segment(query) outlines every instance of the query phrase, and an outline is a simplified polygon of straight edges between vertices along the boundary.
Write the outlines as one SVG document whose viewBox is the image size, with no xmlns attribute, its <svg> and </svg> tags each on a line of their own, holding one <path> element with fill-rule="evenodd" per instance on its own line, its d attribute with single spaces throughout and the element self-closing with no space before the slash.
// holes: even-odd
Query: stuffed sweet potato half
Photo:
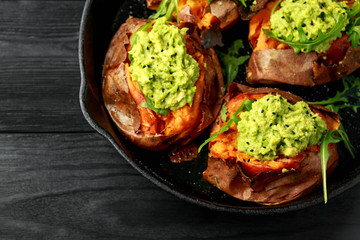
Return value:
<svg viewBox="0 0 360 240">
<path fill-rule="evenodd" d="M 185 144 L 199 135 L 212 123 L 220 109 L 223 98 L 224 90 L 223 80 L 219 63 L 214 50 L 210 49 L 205 50 L 201 47 L 199 37 L 195 31 L 191 31 L 192 27 L 186 29 L 183 24 L 175 24 L 167 22 L 164 18 L 154 20 L 129 18 L 119 29 L 113 37 L 106 55 L 103 68 L 102 93 L 104 104 L 110 116 L 121 132 L 131 141 L 140 147 L 151 150 L 161 150 L 172 144 Z"/>
<path fill-rule="evenodd" d="M 353 4 L 353 1 L 339 1 L 335 0 L 313 1 L 284 0 L 278 5 L 279 1 L 275 0 L 270 2 L 251 19 L 249 27 L 249 41 L 254 49 L 247 68 L 247 81 L 252 84 L 260 83 L 267 84 L 275 84 L 282 83 L 294 85 L 311 86 L 323 84 L 350 74 L 360 67 L 360 58 L 359 35 L 357 30 L 359 22 L 357 18 L 360 10 L 358 3 Z"/>
<path fill-rule="evenodd" d="M 317 105 L 309 105 L 302 99 L 288 92 L 270 88 L 261 88 L 255 89 L 236 83 L 229 86 L 229 90 L 225 98 L 225 109 L 212 126 L 211 133 L 213 137 L 209 144 L 209 151 L 208 165 L 203 177 L 217 188 L 238 199 L 266 205 L 272 205 L 284 203 L 291 201 L 307 194 L 320 185 L 322 181 L 320 150 L 320 140 L 327 132 L 338 128 L 340 123 L 337 114 Z M 336 144 L 329 144 L 328 148 L 329 156 L 326 173 L 330 174 L 336 166 L 338 161 L 338 156 Z M 250 102 L 250 108 L 246 109 Z M 238 118 L 238 123 L 234 119 Z"/>
</svg>

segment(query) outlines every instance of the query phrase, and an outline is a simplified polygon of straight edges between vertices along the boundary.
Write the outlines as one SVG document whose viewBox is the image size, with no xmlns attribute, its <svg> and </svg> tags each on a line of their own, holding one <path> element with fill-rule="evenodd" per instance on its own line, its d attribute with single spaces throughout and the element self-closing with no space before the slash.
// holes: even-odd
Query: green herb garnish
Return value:
<svg viewBox="0 0 360 240">
<path fill-rule="evenodd" d="M 223 103 L 222 107 L 220 111 L 220 115 L 223 122 L 225 122 L 227 117 L 227 112 L 228 112 L 227 110 L 226 103 Z"/>
<path fill-rule="evenodd" d="M 353 5 L 352 8 L 347 11 L 348 16 L 351 20 L 349 24 L 346 29 L 346 33 L 349 37 L 348 41 L 351 41 L 352 45 L 354 48 L 360 44 L 360 15 L 359 17 L 360 9 L 360 5 L 359 0 L 356 0 Z"/>
<path fill-rule="evenodd" d="M 309 104 L 315 104 L 322 105 L 331 110 L 337 113 L 338 113 L 340 109 L 347 108 L 351 108 L 356 112 L 358 111 L 357 110 L 360 106 L 360 77 L 348 76 L 342 79 L 344 88 L 343 91 L 337 91 L 336 95 L 333 97 L 326 100 L 313 102 L 309 102 Z"/>
<path fill-rule="evenodd" d="M 327 203 L 327 181 L 326 176 L 328 157 L 329 159 L 328 145 L 331 143 L 336 143 L 342 140 L 339 136 L 335 135 L 336 132 L 338 132 L 338 130 L 334 130 L 329 132 L 323 137 L 321 144 L 320 152 L 321 160 L 322 175 L 323 183 L 324 203 Z"/>
<path fill-rule="evenodd" d="M 243 56 L 239 56 L 239 50 L 244 47 L 243 43 L 241 39 L 239 39 L 234 41 L 228 49 L 226 53 L 220 51 L 216 51 L 222 63 L 222 70 L 223 74 L 226 79 L 226 87 L 230 85 L 235 79 L 238 73 L 239 66 L 243 64 L 248 60 L 250 56 L 248 55 Z"/>
<path fill-rule="evenodd" d="M 149 19 L 156 19 L 165 16 L 167 20 L 171 20 L 172 18 L 172 14 L 176 9 L 177 15 L 177 21 L 179 24 L 179 13 L 178 4 L 178 0 L 163 0 L 160 4 L 158 8 L 155 13 L 149 16 Z"/>
<path fill-rule="evenodd" d="M 309 104 L 316 104 L 323 105 L 330 110 L 338 113 L 340 109 L 347 108 L 352 108 L 356 112 L 360 105 L 360 78 L 352 76 L 348 76 L 343 78 L 343 83 L 344 87 L 343 91 L 337 91 L 335 96 L 326 100 L 317 102 L 309 102 Z M 346 148 L 354 159 L 356 150 L 351 143 L 347 134 L 342 124 L 340 124 L 339 129 L 328 132 L 323 138 L 321 142 L 321 148 L 320 152 L 321 160 L 322 174 L 323 182 L 324 202 L 327 203 L 327 191 L 326 176 L 327 164 L 329 156 L 328 149 L 328 143 L 336 143 L 340 141 L 343 141 Z M 352 104 L 348 103 L 352 100 Z"/>
<path fill-rule="evenodd" d="M 159 114 L 160 115 L 167 116 L 169 113 L 169 109 L 163 109 L 155 108 L 153 103 L 149 98 L 145 97 L 146 99 L 146 101 L 141 103 L 140 106 L 146 108 L 150 109 Z"/>
<path fill-rule="evenodd" d="M 200 146 L 198 150 L 199 153 L 203 147 L 211 141 L 217 138 L 220 134 L 225 132 L 229 130 L 232 123 L 238 124 L 238 123 L 240 119 L 237 115 L 245 108 L 248 111 L 250 111 L 252 106 L 253 101 L 249 100 L 250 99 L 245 99 L 238 109 L 232 115 L 229 119 L 229 120 L 225 125 L 221 127 L 219 131 L 213 134 L 202 144 Z"/>
</svg>

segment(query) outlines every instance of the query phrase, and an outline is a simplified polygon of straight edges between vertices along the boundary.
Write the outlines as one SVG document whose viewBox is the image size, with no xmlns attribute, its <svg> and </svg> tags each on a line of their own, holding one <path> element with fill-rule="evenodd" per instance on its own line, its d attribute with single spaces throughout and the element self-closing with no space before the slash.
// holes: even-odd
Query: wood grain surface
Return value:
<svg viewBox="0 0 360 240">
<path fill-rule="evenodd" d="M 0 0 L 0 239 L 360 239 L 360 186 L 357 185 L 339 196 L 324 204 L 298 211 L 283 214 L 264 216 L 250 216 L 213 211 L 181 200 L 157 187 L 132 168 L 115 150 L 110 143 L 91 128 L 82 115 L 78 100 L 80 77 L 77 54 L 78 33 L 84 0 L 30 1 L 1 1 Z"/>
</svg>

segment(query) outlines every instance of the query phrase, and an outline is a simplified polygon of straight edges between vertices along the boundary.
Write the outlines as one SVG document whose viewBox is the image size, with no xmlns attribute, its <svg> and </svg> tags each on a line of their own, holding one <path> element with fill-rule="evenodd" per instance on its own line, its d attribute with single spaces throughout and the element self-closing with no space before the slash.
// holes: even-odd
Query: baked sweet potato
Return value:
<svg viewBox="0 0 360 240">
<path fill-rule="evenodd" d="M 224 85 L 219 62 L 213 49 L 208 49 L 204 50 L 201 46 L 199 37 L 196 31 L 189 31 L 185 36 L 187 52 L 198 62 L 200 70 L 199 77 L 195 83 L 196 89 L 193 100 L 192 105 L 187 104 L 179 109 L 174 110 L 170 110 L 168 116 L 162 116 L 149 109 L 139 105 L 146 100 L 137 82 L 132 81 L 129 69 L 130 61 L 128 57 L 128 51 L 130 47 L 130 39 L 133 33 L 148 22 L 157 20 L 130 18 L 118 29 L 111 42 L 106 55 L 103 68 L 102 81 L 102 93 L 104 104 L 110 116 L 121 132 L 131 141 L 135 144 L 143 148 L 151 150 L 161 150 L 167 147 L 171 144 L 177 144 L 184 145 L 201 134 L 207 126 L 212 123 L 220 109 L 224 93 Z M 183 28 L 182 23 L 176 27 Z"/>
<path fill-rule="evenodd" d="M 235 146 L 237 141 L 237 127 L 233 123 L 229 130 L 221 134 L 215 139 L 208 144 L 210 150 L 207 169 L 203 174 L 204 178 L 216 187 L 230 195 L 241 200 L 259 203 L 265 205 L 272 205 L 284 203 L 291 201 L 307 194 L 320 185 L 322 181 L 320 153 L 320 147 L 316 145 L 306 148 L 306 150 L 293 157 L 279 157 L 274 160 L 260 161 L 255 158 L 237 150 Z M 225 98 L 226 105 L 228 108 L 228 117 L 232 114 L 239 105 L 247 98 L 250 100 L 259 99 L 268 94 L 280 95 L 292 104 L 304 100 L 288 92 L 272 88 L 252 88 L 236 83 L 229 86 L 229 90 Z M 340 125 L 338 115 L 321 106 L 311 104 L 310 109 L 314 112 L 318 113 L 325 122 L 328 130 L 337 129 Z M 328 150 L 330 155 L 327 167 L 327 173 L 330 174 L 334 169 L 338 162 L 338 156 L 336 144 L 330 144 Z M 225 124 L 219 116 L 211 129 L 212 134 L 216 132 Z"/>
<path fill-rule="evenodd" d="M 270 15 L 276 1 L 274 0 L 270 2 L 250 20 L 249 31 L 249 41 L 253 48 L 253 52 L 250 58 L 247 68 L 247 82 L 254 84 L 260 83 L 265 84 L 286 84 L 306 86 L 313 86 L 323 84 L 350 74 L 360 67 L 360 46 L 354 48 L 348 40 L 349 37 L 344 33 L 342 37 L 335 40 L 331 43 L 331 47 L 326 52 L 321 54 L 314 52 L 295 54 L 293 49 L 287 45 L 273 38 L 268 38 L 261 29 L 270 29 Z"/>
</svg>

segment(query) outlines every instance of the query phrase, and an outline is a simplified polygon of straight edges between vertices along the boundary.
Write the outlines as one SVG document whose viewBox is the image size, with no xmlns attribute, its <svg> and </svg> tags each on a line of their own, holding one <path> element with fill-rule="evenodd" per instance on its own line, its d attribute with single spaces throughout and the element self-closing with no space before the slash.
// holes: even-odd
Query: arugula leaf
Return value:
<svg viewBox="0 0 360 240">
<path fill-rule="evenodd" d="M 145 97 L 146 98 L 146 102 L 143 102 L 139 105 L 142 107 L 147 108 L 152 110 L 160 115 L 167 116 L 169 113 L 169 109 L 163 109 L 155 108 L 153 103 L 149 98 Z"/>
<path fill-rule="evenodd" d="M 227 109 L 226 104 L 225 102 L 222 106 L 221 110 L 220 111 L 220 115 L 223 122 L 225 122 L 227 117 Z"/>
<path fill-rule="evenodd" d="M 360 45 L 360 17 L 357 18 L 349 24 L 349 29 L 346 33 L 349 37 L 348 41 L 351 41 L 352 45 L 354 48 Z"/>
<path fill-rule="evenodd" d="M 297 30 L 299 34 L 300 41 L 294 43 L 292 40 L 293 37 L 291 35 L 286 38 L 288 39 L 282 39 L 268 29 L 262 29 L 265 35 L 269 38 L 273 38 L 292 47 L 294 50 L 295 54 L 298 54 L 300 51 L 307 52 L 313 51 L 317 46 L 328 40 L 335 38 L 340 38 L 342 35 L 342 30 L 345 26 L 344 16 L 340 15 L 334 15 L 333 17 L 336 23 L 334 27 L 329 32 L 325 34 L 319 29 L 318 31 L 318 35 L 317 39 L 313 40 L 307 40 L 305 32 L 301 26 L 297 26 Z M 274 6 L 272 10 L 271 15 L 273 14 L 275 10 L 282 0 L 278 0 Z"/>
<path fill-rule="evenodd" d="M 171 0 L 162 0 L 157 9 L 156 12 L 149 16 L 149 19 L 156 19 L 166 15 L 166 14 L 168 7 L 169 4 Z"/>
<path fill-rule="evenodd" d="M 244 64 L 249 58 L 251 56 L 247 55 L 243 56 L 239 56 L 239 50 L 244 47 L 243 43 L 241 39 L 239 39 L 234 41 L 228 49 L 226 53 L 220 51 L 216 51 L 222 63 L 222 70 L 223 74 L 226 79 L 226 87 L 230 85 L 235 79 L 238 73 L 238 69 L 240 65 Z"/>
<path fill-rule="evenodd" d="M 156 19 L 165 16 L 167 20 L 171 20 L 172 18 L 172 14 L 176 9 L 177 15 L 177 21 L 179 24 L 179 13 L 178 4 L 178 0 L 163 0 L 160 4 L 158 8 L 155 13 L 149 16 L 149 19 Z"/>
<path fill-rule="evenodd" d="M 237 115 L 245 108 L 248 112 L 249 111 L 251 110 L 253 101 L 249 100 L 250 99 L 245 99 L 241 105 L 239 107 L 229 119 L 229 120 L 225 125 L 221 127 L 219 131 L 211 135 L 205 142 L 201 144 L 198 150 L 199 153 L 203 147 L 211 141 L 217 138 L 220 134 L 225 132 L 229 130 L 232 123 L 238 124 L 238 123 L 240 119 Z"/>
<path fill-rule="evenodd" d="M 246 8 L 247 7 L 246 2 L 246 0 L 234 0 L 238 2 L 239 2 Z"/>
<path fill-rule="evenodd" d="M 347 12 L 348 17 L 349 19 L 359 14 L 360 12 L 360 4 L 359 0 L 355 0 L 352 6 Z"/>
<path fill-rule="evenodd" d="M 352 76 L 348 76 L 343 78 L 343 83 L 344 87 L 343 91 L 337 91 L 335 96 L 326 100 L 317 102 L 309 102 L 309 104 L 316 104 L 323 105 L 327 108 L 334 112 L 338 113 L 340 109 L 351 107 L 356 113 L 360 105 L 360 78 Z M 324 201 L 326 204 L 327 200 L 327 195 L 326 174 L 327 164 L 329 156 L 328 149 L 328 143 L 336 143 L 340 141 L 343 141 L 346 148 L 349 152 L 352 158 L 354 159 L 356 150 L 351 143 L 349 138 L 342 124 L 340 124 L 339 129 L 337 129 L 327 133 L 322 139 L 320 151 L 322 172 L 323 183 Z M 349 101 L 353 101 L 353 104 L 349 104 Z"/>
<path fill-rule="evenodd" d="M 333 97 L 326 100 L 313 102 L 309 102 L 309 104 L 315 104 L 322 105 L 337 113 L 338 113 L 340 109 L 347 108 L 352 108 L 356 113 L 359 107 L 360 108 L 360 77 L 350 76 L 349 76 L 342 78 L 344 87 L 343 91 L 337 91 L 336 95 Z"/>
<path fill-rule="evenodd" d="M 339 130 L 332 130 L 325 135 L 322 140 L 320 149 L 321 163 L 322 172 L 323 186 L 324 199 L 324 203 L 327 203 L 327 180 L 326 175 L 328 159 L 329 158 L 328 145 L 331 143 L 336 143 L 342 140 L 339 136 L 335 135 L 335 133 Z"/>
</svg>

